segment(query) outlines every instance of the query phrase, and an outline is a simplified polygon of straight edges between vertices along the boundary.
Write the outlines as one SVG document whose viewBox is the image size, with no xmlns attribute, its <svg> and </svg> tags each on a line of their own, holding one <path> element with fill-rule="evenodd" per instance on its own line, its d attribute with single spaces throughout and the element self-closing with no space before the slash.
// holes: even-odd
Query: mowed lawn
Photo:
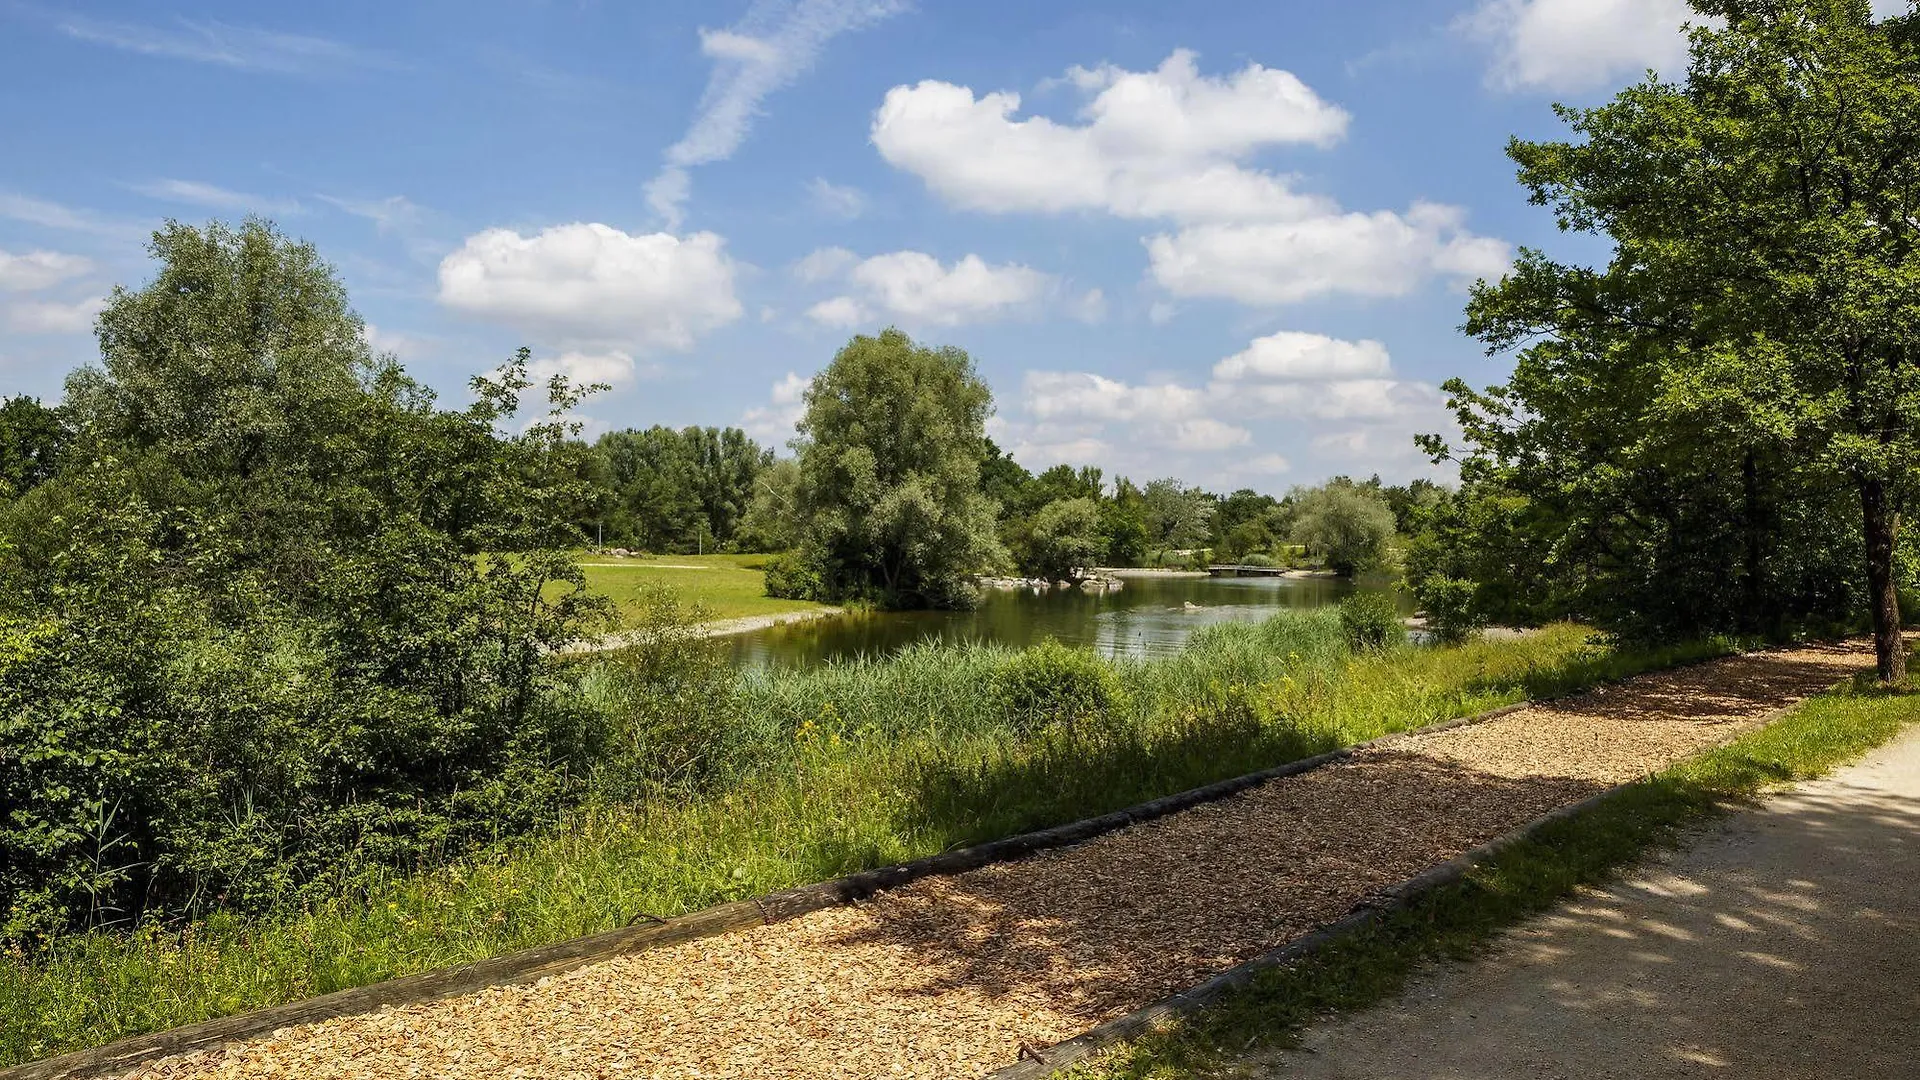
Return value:
<svg viewBox="0 0 1920 1080">
<path fill-rule="evenodd" d="M 771 598 L 764 595 L 764 565 L 771 555 L 667 555 L 626 558 L 584 554 L 579 560 L 591 590 L 611 598 L 618 607 L 623 626 L 634 621 L 647 589 L 663 586 L 675 592 L 684 608 L 699 608 L 701 619 L 716 620 L 796 612 L 821 608 L 819 603 Z"/>
</svg>

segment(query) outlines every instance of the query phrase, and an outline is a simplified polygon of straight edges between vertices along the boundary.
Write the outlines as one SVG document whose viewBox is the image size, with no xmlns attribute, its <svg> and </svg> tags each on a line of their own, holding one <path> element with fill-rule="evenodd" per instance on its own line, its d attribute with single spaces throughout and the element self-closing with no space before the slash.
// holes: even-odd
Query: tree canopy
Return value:
<svg viewBox="0 0 1920 1080">
<path fill-rule="evenodd" d="M 995 504 L 981 491 L 981 467 L 987 456 L 985 425 L 992 397 L 964 350 L 920 346 L 896 328 L 872 336 L 856 336 L 813 381 L 806 392 L 801 432 L 799 502 L 807 526 L 799 557 L 813 568 L 828 598 L 865 598 L 887 606 L 949 606 L 969 602 L 968 577 L 1003 564 L 1006 555 L 997 538 Z"/>
<path fill-rule="evenodd" d="M 1534 203 L 1552 208 L 1563 229 L 1607 237 L 1614 253 L 1604 268 L 1582 267 L 1527 250 L 1504 281 L 1475 288 L 1466 327 L 1495 350 L 1522 347 L 1513 377 L 1484 393 L 1449 383 L 1466 439 L 1464 507 L 1506 505 L 1488 541 L 1460 532 L 1452 570 L 1484 575 L 1490 563 L 1517 556 L 1539 567 L 1521 574 L 1536 603 L 1591 615 L 1614 629 L 1655 636 L 1776 627 L 1865 609 L 1875 628 L 1882 677 L 1902 675 L 1896 564 L 1900 516 L 1920 464 L 1913 419 L 1920 411 L 1920 61 L 1911 17 L 1874 23 L 1866 0 L 1694 0 L 1698 15 L 1684 82 L 1643 81 L 1596 109 L 1559 109 L 1575 141 L 1512 142 L 1509 152 Z M 1859 538 L 1850 552 L 1832 540 L 1847 531 Z M 1491 544 L 1509 545 L 1509 555 L 1481 556 Z"/>
</svg>

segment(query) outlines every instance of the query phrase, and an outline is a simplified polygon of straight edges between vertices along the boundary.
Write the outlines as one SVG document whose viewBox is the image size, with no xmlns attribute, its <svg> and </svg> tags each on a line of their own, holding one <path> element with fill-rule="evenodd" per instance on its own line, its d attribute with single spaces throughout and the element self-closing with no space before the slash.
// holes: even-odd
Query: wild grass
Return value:
<svg viewBox="0 0 1920 1080">
<path fill-rule="evenodd" d="M 1081 1080 L 1157 1080 L 1223 1073 L 1233 1059 L 1261 1048 L 1292 1045 L 1306 1025 L 1336 1012 L 1363 1008 L 1394 996 L 1420 966 L 1437 959 L 1470 960 L 1501 931 L 1549 907 L 1581 886 L 1600 882 L 1656 846 L 1671 844 L 1730 805 L 1748 801 L 1770 786 L 1820 776 L 1894 737 L 1906 725 L 1920 721 L 1920 693 L 1878 688 L 1867 675 L 1853 686 L 1811 699 L 1778 721 L 1625 789 L 1585 815 L 1555 824 L 1476 870 L 1462 883 L 1437 891 L 1383 923 L 1298 965 L 1265 973 L 1246 988 L 1191 1018 L 1175 1023 L 1068 1074 Z"/>
<path fill-rule="evenodd" d="M 1359 740 L 1728 650 L 1724 641 L 1659 652 L 1610 651 L 1578 626 L 1558 625 L 1526 638 L 1350 655 L 1331 610 L 1210 628 L 1172 658 L 1098 663 L 1107 688 L 1098 716 L 1041 725 L 1008 709 L 998 675 L 1017 659 L 1013 651 L 985 646 L 935 646 L 803 672 L 741 672 L 706 662 L 686 639 L 640 657 L 576 663 L 576 690 L 585 705 L 636 717 L 622 733 L 636 745 L 611 756 L 653 761 L 651 780 L 606 786 L 560 828 L 504 843 L 478 857 L 394 875 L 367 890 L 297 911 L 62 939 L 46 950 L 0 957 L 0 1065 L 556 941 L 933 853 L 954 846 L 1099 813 Z"/>
</svg>

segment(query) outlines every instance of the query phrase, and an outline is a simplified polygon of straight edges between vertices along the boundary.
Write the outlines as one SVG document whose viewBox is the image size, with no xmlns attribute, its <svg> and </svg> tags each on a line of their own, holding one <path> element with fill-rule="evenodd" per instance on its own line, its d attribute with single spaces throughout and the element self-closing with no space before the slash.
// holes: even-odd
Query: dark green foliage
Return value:
<svg viewBox="0 0 1920 1080">
<path fill-rule="evenodd" d="M 1911 16 L 1874 23 L 1867 5 L 1849 0 L 1694 0 L 1700 20 L 1684 82 L 1643 81 L 1599 108 L 1560 110 L 1574 137 L 1566 142 L 1513 142 L 1509 149 L 1533 203 L 1551 208 L 1563 229 L 1597 235 L 1613 245 L 1605 267 L 1572 266 L 1526 250 L 1505 280 L 1475 288 L 1465 328 L 1494 350 L 1521 349 L 1511 380 L 1484 392 L 1447 384 L 1469 448 L 1460 463 L 1469 517 L 1497 505 L 1501 527 L 1487 543 L 1456 522 L 1430 571 L 1480 582 L 1478 601 L 1588 618 L 1632 638 L 1680 638 L 1715 630 L 1774 633 L 1847 620 L 1873 623 L 1883 678 L 1899 679 L 1905 656 L 1897 647 L 1902 567 L 1900 517 L 1920 475 L 1920 322 L 1913 317 L 1920 274 L 1920 218 L 1902 209 L 1920 179 L 1920 39 Z M 1519 576 L 1503 582 L 1500 567 L 1518 562 Z"/>
<path fill-rule="evenodd" d="M 765 565 L 766 595 L 776 598 L 799 600 L 825 600 L 825 589 L 819 572 L 810 562 L 796 554 L 790 553 L 771 558 Z"/>
<path fill-rule="evenodd" d="M 1049 638 L 1039 645 L 1011 655 L 993 675 L 993 693 L 1005 719 L 1017 732 L 1030 733 L 1055 728 L 1069 733 L 1095 727 L 1115 712 L 1119 703 L 1119 682 L 1111 666 L 1089 650 L 1071 648 Z"/>
<path fill-rule="evenodd" d="M 0 399 L 0 500 L 19 496 L 51 478 L 57 469 L 61 452 L 72 435 L 56 411 L 25 395 Z"/>
<path fill-rule="evenodd" d="M 1428 631 L 1437 642 L 1450 644 L 1466 640 L 1479 625 L 1474 602 L 1475 584 L 1468 580 L 1440 575 L 1430 575 L 1420 579 L 1413 588 L 1415 597 L 1425 617 Z"/>
<path fill-rule="evenodd" d="M 596 497 L 578 517 L 585 540 L 657 552 L 732 551 L 760 489 L 762 477 L 774 463 L 773 454 L 736 429 L 689 427 L 678 431 L 658 425 L 643 430 L 631 429 L 603 434 L 592 447 L 589 475 L 596 485 Z"/>
<path fill-rule="evenodd" d="M 557 415 L 578 398 L 562 381 L 547 388 L 556 414 L 510 439 L 497 434 L 529 384 L 525 351 L 492 379 L 475 379 L 476 404 L 451 413 L 391 364 L 371 358 L 337 281 L 310 249 L 254 222 L 239 230 L 171 225 L 153 241 L 161 273 L 147 289 L 117 291 L 99 320 L 103 366 L 74 374 L 63 411 L 73 430 L 56 472 L 0 511 L 0 725 L 0 937 L 225 908 L 256 909 L 335 892 L 376 868 L 436 857 L 539 824 L 564 804 L 586 748 L 585 718 L 556 694 L 543 654 L 578 636 L 599 610 L 558 545 L 578 470 Z"/>
<path fill-rule="evenodd" d="M 1355 594 L 1342 601 L 1338 607 L 1340 621 L 1348 646 L 1355 651 L 1378 650 L 1407 641 L 1407 633 L 1392 599 L 1386 593 L 1364 592 Z"/>
</svg>

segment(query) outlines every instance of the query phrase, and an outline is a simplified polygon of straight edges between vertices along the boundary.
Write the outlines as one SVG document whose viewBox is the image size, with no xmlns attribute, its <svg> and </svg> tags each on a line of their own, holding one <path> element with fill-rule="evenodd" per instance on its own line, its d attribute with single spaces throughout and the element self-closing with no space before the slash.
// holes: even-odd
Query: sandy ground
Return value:
<svg viewBox="0 0 1920 1080">
<path fill-rule="evenodd" d="M 157 1064 L 138 1074 L 153 1077 L 727 1077 L 760 1080 L 978 1076 L 1015 1061 L 1022 1045 L 1051 1045 L 1331 922 L 1389 886 L 1556 807 L 1725 740 L 1777 708 L 1872 663 L 1859 647 L 1812 647 L 1736 658 L 1649 676 L 1570 700 L 1364 752 L 1350 760 L 1067 849 L 902 888 L 856 906 L 823 910 L 796 920 L 618 958 L 525 986 L 496 987 L 465 997 L 317 1023 Z"/>
<path fill-rule="evenodd" d="M 1920 731 L 1916 728 L 1856 766 L 1791 791 L 1715 826 L 1696 842 L 1652 860 L 1621 884 L 1592 892 L 1509 934 L 1482 962 L 1432 971 L 1395 1002 L 1308 1034 L 1301 1050 L 1248 1062 L 1239 1076 L 1361 1080 L 1588 1080 L 1723 1077 L 1745 1080 L 1910 1080 L 1920 1072 Z"/>
</svg>

